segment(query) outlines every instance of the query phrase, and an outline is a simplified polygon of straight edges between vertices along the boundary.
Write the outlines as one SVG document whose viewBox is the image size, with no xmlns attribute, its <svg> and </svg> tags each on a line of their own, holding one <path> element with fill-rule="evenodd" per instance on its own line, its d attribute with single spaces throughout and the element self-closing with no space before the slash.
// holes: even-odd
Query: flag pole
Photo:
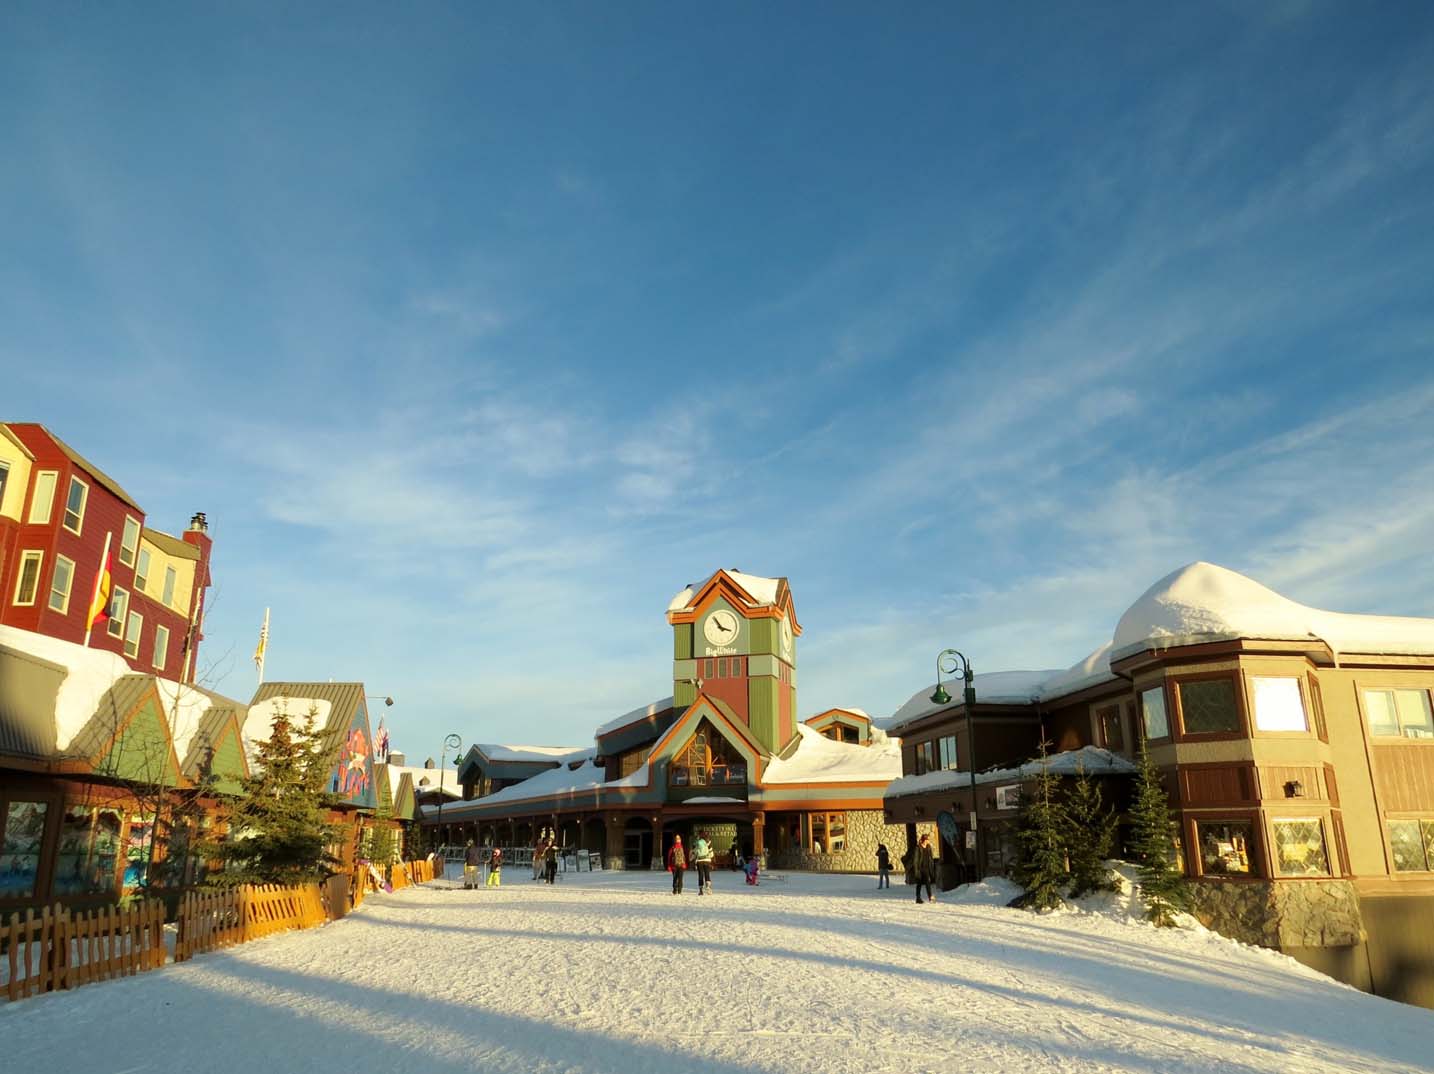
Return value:
<svg viewBox="0 0 1434 1074">
<path fill-rule="evenodd" d="M 99 598 L 101 588 L 108 564 L 109 554 L 113 532 L 107 531 L 104 546 L 92 592 L 91 600 L 87 609 L 87 623 L 84 637 L 83 646 L 88 648 L 93 624 L 95 617 L 95 605 Z"/>
</svg>

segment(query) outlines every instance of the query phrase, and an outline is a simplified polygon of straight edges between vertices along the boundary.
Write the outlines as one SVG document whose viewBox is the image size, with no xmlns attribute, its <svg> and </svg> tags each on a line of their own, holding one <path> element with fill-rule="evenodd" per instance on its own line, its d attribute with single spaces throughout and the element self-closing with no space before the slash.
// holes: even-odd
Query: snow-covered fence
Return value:
<svg viewBox="0 0 1434 1074">
<path fill-rule="evenodd" d="M 151 899 L 124 910 L 108 906 L 77 914 L 60 904 L 42 909 L 37 916 L 33 909 L 11 914 L 8 926 L 0 930 L 5 950 L 5 987 L 8 1001 L 119 976 L 128 976 L 163 966 L 166 958 L 164 939 L 164 904 Z"/>
</svg>

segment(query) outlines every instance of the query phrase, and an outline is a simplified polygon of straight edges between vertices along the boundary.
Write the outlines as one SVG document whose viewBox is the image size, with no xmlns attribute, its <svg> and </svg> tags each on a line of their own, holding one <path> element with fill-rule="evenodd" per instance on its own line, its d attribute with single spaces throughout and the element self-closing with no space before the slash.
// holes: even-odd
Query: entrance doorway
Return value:
<svg viewBox="0 0 1434 1074">
<path fill-rule="evenodd" d="M 644 819 L 634 819 L 628 821 L 624 831 L 624 868 L 640 870 L 649 868 L 653 858 L 653 840 L 652 825 Z"/>
</svg>

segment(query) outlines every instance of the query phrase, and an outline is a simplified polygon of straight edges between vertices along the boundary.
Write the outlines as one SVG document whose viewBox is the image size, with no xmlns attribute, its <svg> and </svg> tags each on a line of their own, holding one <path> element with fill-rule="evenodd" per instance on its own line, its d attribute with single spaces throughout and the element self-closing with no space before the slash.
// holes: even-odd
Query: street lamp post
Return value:
<svg viewBox="0 0 1434 1074">
<path fill-rule="evenodd" d="M 439 795 L 437 817 L 437 832 L 439 840 L 443 840 L 442 819 L 442 809 L 444 801 L 443 788 L 444 771 L 446 764 L 446 755 L 450 749 L 456 752 L 461 746 L 461 737 L 456 733 L 450 733 L 445 737 L 439 759 Z M 440 853 L 442 845 L 440 841 Z"/>
<path fill-rule="evenodd" d="M 974 675 L 968 660 L 962 653 L 954 649 L 944 649 L 937 656 L 937 686 L 931 697 L 931 702 L 941 705 L 949 704 L 952 698 L 941 682 L 942 674 L 953 675 L 959 671 L 964 684 L 963 697 L 968 729 L 968 744 L 967 757 L 970 780 L 971 804 L 969 818 L 974 839 L 975 867 L 974 871 L 977 882 L 982 879 L 980 836 L 977 820 L 976 759 L 975 747 L 974 706 L 976 699 Z"/>
</svg>

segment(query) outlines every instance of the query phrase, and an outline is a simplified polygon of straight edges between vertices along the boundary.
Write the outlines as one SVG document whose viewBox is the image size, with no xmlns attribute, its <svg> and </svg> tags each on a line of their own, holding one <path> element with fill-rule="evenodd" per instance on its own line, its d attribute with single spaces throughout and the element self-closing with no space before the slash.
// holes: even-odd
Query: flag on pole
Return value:
<svg viewBox="0 0 1434 1074">
<path fill-rule="evenodd" d="M 390 743 L 389 734 L 382 716 L 376 733 L 375 748 L 375 760 L 379 763 L 387 763 Z"/>
<path fill-rule="evenodd" d="M 87 614 L 83 645 L 88 647 L 93 626 L 97 622 L 107 620 L 111 592 L 113 587 L 111 553 L 112 533 L 107 532 L 100 560 L 100 564 Z"/>
<path fill-rule="evenodd" d="M 270 611 L 267 607 L 253 659 L 258 671 L 260 682 L 263 682 L 263 672 L 269 631 Z"/>
</svg>

